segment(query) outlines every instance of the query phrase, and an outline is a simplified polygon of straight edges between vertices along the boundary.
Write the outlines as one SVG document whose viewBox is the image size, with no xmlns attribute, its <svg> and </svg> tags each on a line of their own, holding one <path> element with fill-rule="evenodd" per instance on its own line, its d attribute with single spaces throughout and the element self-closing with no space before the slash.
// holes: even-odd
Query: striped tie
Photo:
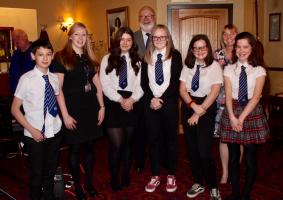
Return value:
<svg viewBox="0 0 283 200">
<path fill-rule="evenodd" d="M 54 117 L 56 117 L 58 113 L 57 103 L 56 100 L 54 91 L 49 81 L 48 76 L 49 75 L 44 75 L 42 76 L 46 83 L 45 86 L 44 104 L 44 119 L 45 119 L 47 111 Z M 44 122 L 42 129 L 42 133 L 46 132 L 45 131 L 45 124 Z"/>
<path fill-rule="evenodd" d="M 192 79 L 192 81 L 191 88 L 194 92 L 198 90 L 199 86 L 199 82 L 200 70 L 201 65 L 197 65 L 196 71 Z"/>
<path fill-rule="evenodd" d="M 164 82 L 163 69 L 163 64 L 161 58 L 162 58 L 162 54 L 158 53 L 160 54 L 157 54 L 157 60 L 155 64 L 155 80 L 158 85 L 160 85 Z"/>
<path fill-rule="evenodd" d="M 241 66 L 241 71 L 239 79 L 239 88 L 238 99 L 239 103 L 241 106 L 245 106 L 247 104 L 248 100 L 247 82 L 247 75 L 245 71 L 245 67 L 243 66 Z"/>
<path fill-rule="evenodd" d="M 120 58 L 122 58 L 121 69 L 120 67 L 119 78 L 119 86 L 123 89 L 125 89 L 127 86 L 128 85 L 127 80 L 127 64 L 125 56 L 124 55 Z"/>
</svg>

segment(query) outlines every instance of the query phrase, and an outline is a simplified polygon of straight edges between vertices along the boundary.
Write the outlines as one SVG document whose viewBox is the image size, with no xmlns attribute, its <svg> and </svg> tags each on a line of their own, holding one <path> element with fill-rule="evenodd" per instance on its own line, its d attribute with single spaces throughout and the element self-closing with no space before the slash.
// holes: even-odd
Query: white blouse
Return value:
<svg viewBox="0 0 283 200">
<path fill-rule="evenodd" d="M 136 103 L 143 95 L 143 91 L 140 84 L 141 78 L 141 69 L 139 69 L 139 71 L 137 75 L 135 74 L 134 70 L 131 65 L 131 61 L 128 53 L 120 55 L 125 55 L 127 64 L 127 80 L 128 84 L 126 88 L 122 89 L 119 85 L 119 77 L 120 76 L 116 75 L 116 70 L 114 69 L 109 73 L 107 75 L 105 70 L 108 64 L 108 59 L 110 55 L 110 54 L 105 55 L 102 60 L 101 62 L 100 71 L 100 80 L 102 85 L 102 89 L 104 93 L 104 95 L 108 97 L 111 100 L 117 102 L 121 97 L 121 95 L 116 91 L 121 90 L 128 91 L 132 92 L 132 97 Z M 138 64 L 140 68 L 140 63 L 138 63 Z"/>
<path fill-rule="evenodd" d="M 226 66 L 224 70 L 224 76 L 229 78 L 231 82 L 232 88 L 232 98 L 236 100 L 238 99 L 239 85 L 239 79 L 241 71 L 241 66 L 243 65 L 246 69 L 247 78 L 248 92 L 248 99 L 251 99 L 253 95 L 256 83 L 256 79 L 259 77 L 264 76 L 266 76 L 266 71 L 263 67 L 259 66 L 254 67 L 250 65 L 247 63 L 243 63 L 243 64 L 238 61 L 237 63 L 230 65 Z"/>
<path fill-rule="evenodd" d="M 191 96 L 198 97 L 204 97 L 208 95 L 211 91 L 211 89 L 212 85 L 217 84 L 223 84 L 223 72 L 222 68 L 218 62 L 214 61 L 213 62 L 210 66 L 204 67 L 205 66 L 200 67 L 200 71 L 199 86 L 198 90 L 194 91 L 191 88 L 192 79 L 196 71 L 197 65 L 199 65 L 196 61 L 195 64 L 193 68 L 191 69 L 186 66 L 184 66 L 181 73 L 180 80 L 185 82 L 187 91 Z"/>
<path fill-rule="evenodd" d="M 34 69 L 22 75 L 20 79 L 15 92 L 15 96 L 23 101 L 23 108 L 25 112 L 25 117 L 30 124 L 35 128 L 41 131 L 44 123 L 44 101 L 45 85 L 46 83 L 42 76 L 45 75 L 41 71 L 34 67 Z M 62 123 L 58 114 L 55 118 L 48 112 L 46 112 L 45 123 L 45 132 L 44 134 L 46 138 L 50 138 L 60 131 Z M 48 72 L 49 81 L 53 88 L 56 96 L 59 94 L 59 83 L 58 78 L 55 74 Z M 26 129 L 24 129 L 24 135 L 32 138 L 31 133 Z"/>
<path fill-rule="evenodd" d="M 149 64 L 148 65 L 148 70 L 149 86 L 153 94 L 153 96 L 158 98 L 161 97 L 168 87 L 170 83 L 171 73 L 171 58 L 166 60 L 165 61 L 165 56 L 166 48 L 160 52 L 154 51 L 152 57 L 153 65 Z M 157 60 L 157 54 L 158 54 L 161 53 L 162 55 L 163 68 L 163 72 L 164 82 L 160 85 L 157 84 L 155 78 L 155 64 Z"/>
</svg>

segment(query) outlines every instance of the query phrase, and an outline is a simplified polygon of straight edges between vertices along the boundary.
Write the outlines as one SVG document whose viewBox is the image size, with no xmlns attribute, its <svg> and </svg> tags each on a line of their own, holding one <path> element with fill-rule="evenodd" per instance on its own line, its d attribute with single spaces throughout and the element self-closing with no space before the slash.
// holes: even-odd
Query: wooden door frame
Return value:
<svg viewBox="0 0 283 200">
<path fill-rule="evenodd" d="M 233 23 L 233 4 L 170 4 L 168 5 L 167 6 L 167 23 L 169 31 L 172 32 L 172 11 L 177 9 L 216 9 L 223 8 L 228 9 L 228 23 Z"/>
</svg>

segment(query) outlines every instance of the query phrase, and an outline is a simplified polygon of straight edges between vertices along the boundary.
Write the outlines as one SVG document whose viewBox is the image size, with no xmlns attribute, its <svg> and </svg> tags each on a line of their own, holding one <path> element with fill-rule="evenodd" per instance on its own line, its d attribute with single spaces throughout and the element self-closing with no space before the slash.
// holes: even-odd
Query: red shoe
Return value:
<svg viewBox="0 0 283 200">
<path fill-rule="evenodd" d="M 145 191 L 148 192 L 154 192 L 159 185 L 160 183 L 160 177 L 158 176 L 152 176 L 151 179 L 145 187 Z"/>
<path fill-rule="evenodd" d="M 175 192 L 177 190 L 176 179 L 174 175 L 169 175 L 167 176 L 167 180 L 166 191 L 169 192 Z"/>
</svg>

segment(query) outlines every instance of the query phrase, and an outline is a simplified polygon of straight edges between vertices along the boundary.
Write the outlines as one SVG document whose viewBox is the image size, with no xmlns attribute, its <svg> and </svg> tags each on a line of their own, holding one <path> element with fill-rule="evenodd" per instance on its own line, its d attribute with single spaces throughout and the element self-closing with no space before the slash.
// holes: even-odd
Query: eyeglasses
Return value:
<svg viewBox="0 0 283 200">
<path fill-rule="evenodd" d="M 206 45 L 204 46 L 198 47 L 194 47 L 193 46 L 192 51 L 197 52 L 202 51 L 206 51 L 207 50 L 207 46 Z"/>
<path fill-rule="evenodd" d="M 169 37 L 167 36 L 158 36 L 160 37 L 156 36 L 152 36 L 152 40 L 155 41 L 164 41 Z"/>
<path fill-rule="evenodd" d="M 138 17 L 142 19 L 149 18 L 147 19 L 152 19 L 155 15 L 146 15 L 142 16 L 140 16 Z"/>
</svg>

